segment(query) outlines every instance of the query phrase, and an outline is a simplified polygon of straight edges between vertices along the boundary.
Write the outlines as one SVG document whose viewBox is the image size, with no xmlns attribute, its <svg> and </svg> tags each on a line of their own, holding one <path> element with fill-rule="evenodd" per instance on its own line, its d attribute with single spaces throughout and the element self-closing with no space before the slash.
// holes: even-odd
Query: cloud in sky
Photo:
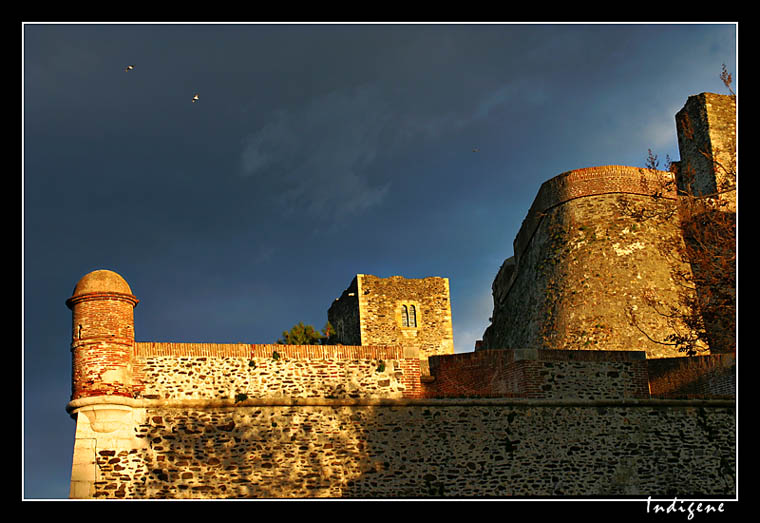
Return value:
<svg viewBox="0 0 760 523">
<path fill-rule="evenodd" d="M 335 90 L 311 101 L 304 106 L 276 111 L 267 123 L 244 140 L 241 156 L 241 172 L 243 176 L 252 177 L 275 190 L 281 204 L 288 208 L 303 207 L 313 216 L 335 216 L 357 213 L 382 203 L 391 184 L 391 180 L 372 180 L 366 169 L 375 159 L 382 144 L 382 136 L 387 130 L 392 118 L 377 89 L 368 86 L 355 89 Z"/>
<path fill-rule="evenodd" d="M 545 85 L 536 82 L 531 78 L 517 76 L 504 85 L 499 86 L 490 93 L 486 93 L 478 104 L 473 117 L 478 120 L 487 118 L 492 111 L 505 106 L 511 106 L 519 101 L 519 104 L 522 110 L 529 108 L 534 109 L 549 101 L 548 93 Z"/>
<path fill-rule="evenodd" d="M 405 99 L 404 90 L 378 83 L 346 88 L 337 88 L 311 100 L 307 104 L 274 110 L 261 127 L 243 138 L 240 159 L 240 174 L 245 177 L 252 177 L 278 195 L 278 202 L 288 210 L 303 208 L 312 216 L 335 218 L 359 214 L 381 205 L 396 181 L 392 172 L 384 172 L 381 179 L 372 175 L 372 168 L 378 157 L 387 160 L 416 143 L 436 139 L 447 133 L 455 133 L 470 125 L 487 119 L 494 110 L 504 107 L 538 106 L 547 98 L 543 89 L 526 85 L 527 80 L 518 78 L 508 84 L 483 88 L 483 97 L 471 100 L 453 99 L 447 104 L 445 100 L 412 105 Z"/>
</svg>

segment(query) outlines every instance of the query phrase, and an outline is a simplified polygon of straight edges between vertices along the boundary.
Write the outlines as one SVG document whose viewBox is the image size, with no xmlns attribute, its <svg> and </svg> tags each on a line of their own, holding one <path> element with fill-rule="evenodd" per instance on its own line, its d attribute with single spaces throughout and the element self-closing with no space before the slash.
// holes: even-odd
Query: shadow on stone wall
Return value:
<svg viewBox="0 0 760 523">
<path fill-rule="evenodd" d="M 351 498 L 370 499 L 528 497 L 730 496 L 734 494 L 734 419 L 732 406 L 614 404 L 610 402 L 559 405 L 517 404 L 488 405 L 472 400 L 466 406 L 453 403 L 406 405 L 245 406 L 208 409 L 148 408 L 146 420 L 135 427 L 146 447 L 118 453 L 105 450 L 97 454 L 100 471 L 96 497 L 168 499 L 281 498 Z"/>
<path fill-rule="evenodd" d="M 710 355 L 688 357 L 655 359 L 647 361 L 651 396 L 659 398 L 718 397 L 736 397 L 736 362 L 734 354 L 714 354 Z"/>
<path fill-rule="evenodd" d="M 360 413 L 350 414 L 336 409 L 284 406 L 268 406 L 224 409 L 203 409 L 185 410 L 161 409 L 149 411 L 147 421 L 137 429 L 150 443 L 144 454 L 145 463 L 143 476 L 133 478 L 137 489 L 144 489 L 143 495 L 152 498 L 289 498 L 340 497 L 367 473 L 377 467 L 364 454 L 365 446 Z"/>
</svg>

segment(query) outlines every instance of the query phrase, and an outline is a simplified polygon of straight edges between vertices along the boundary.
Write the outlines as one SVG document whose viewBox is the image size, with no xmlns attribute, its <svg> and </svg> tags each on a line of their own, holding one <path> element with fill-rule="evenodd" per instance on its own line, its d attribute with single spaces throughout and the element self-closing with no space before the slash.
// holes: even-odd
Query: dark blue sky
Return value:
<svg viewBox="0 0 760 523">
<path fill-rule="evenodd" d="M 678 159 L 674 117 L 689 95 L 705 92 L 728 93 L 718 77 L 723 63 L 736 79 L 736 24 L 294 24 L 27 24 L 23 26 L 23 493 L 26 498 L 67 498 L 75 425 L 64 411 L 70 395 L 70 313 L 64 303 L 83 274 L 105 267 L 123 275 L 140 301 L 134 315 L 137 341 L 271 343 L 298 320 L 323 328 L 329 306 L 357 274 L 449 277 L 456 352 L 470 352 L 485 329 L 492 311 L 491 284 L 542 182 L 566 170 L 606 164 L 643 165 L 649 148 L 661 158 Z"/>
</svg>

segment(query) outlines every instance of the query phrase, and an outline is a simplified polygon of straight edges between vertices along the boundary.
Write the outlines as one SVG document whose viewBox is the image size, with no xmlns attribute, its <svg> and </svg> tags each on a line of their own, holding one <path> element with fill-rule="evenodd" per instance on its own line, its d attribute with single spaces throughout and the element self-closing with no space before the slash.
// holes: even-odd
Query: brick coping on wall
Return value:
<svg viewBox="0 0 760 523">
<path fill-rule="evenodd" d="M 205 409 L 238 408 L 270 406 L 297 407 L 325 406 L 336 407 L 415 407 L 419 406 L 488 407 L 508 406 L 523 407 L 673 407 L 735 408 L 736 402 L 734 398 L 717 399 L 713 398 L 707 399 L 688 398 L 684 399 L 665 398 L 659 399 L 600 399 L 596 400 L 566 399 L 491 398 L 438 398 L 404 399 L 371 398 L 349 399 L 317 398 L 272 398 L 250 399 L 238 402 L 232 400 L 172 399 L 167 400 L 134 398 L 115 396 L 93 396 L 70 401 L 66 407 L 67 412 L 73 417 L 78 409 L 96 405 L 116 405 L 134 408 L 180 408 Z"/>
<path fill-rule="evenodd" d="M 430 357 L 433 363 L 458 361 L 465 362 L 469 361 L 473 362 L 495 360 L 500 364 L 526 360 L 533 361 L 557 362 L 562 361 L 595 362 L 603 363 L 612 362 L 629 362 L 647 360 L 646 351 L 632 350 L 563 350 L 536 348 L 492 348 L 476 351 L 459 353 L 448 355 L 435 355 Z"/>
<path fill-rule="evenodd" d="M 228 343 L 179 342 L 134 342 L 134 349 L 135 357 L 158 357 L 162 356 L 183 357 L 220 357 L 265 358 L 271 357 L 275 351 L 284 359 L 337 359 L 342 360 L 365 359 L 390 359 L 419 358 L 418 350 L 412 347 L 390 346 L 320 345 L 291 345 L 269 344 Z"/>
</svg>

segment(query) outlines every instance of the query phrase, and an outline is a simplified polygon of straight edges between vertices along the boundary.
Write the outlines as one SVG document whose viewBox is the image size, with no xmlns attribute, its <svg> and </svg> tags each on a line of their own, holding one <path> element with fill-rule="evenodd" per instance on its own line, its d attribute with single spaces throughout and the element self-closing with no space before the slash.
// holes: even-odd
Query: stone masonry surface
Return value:
<svg viewBox="0 0 760 523">
<path fill-rule="evenodd" d="M 651 397 L 675 397 L 712 396 L 736 397 L 736 354 L 713 354 L 686 358 L 665 358 L 649 360 L 647 363 Z"/>
<path fill-rule="evenodd" d="M 681 161 L 677 163 L 677 168 L 684 171 L 693 171 L 692 190 L 698 194 L 711 194 L 721 191 L 726 172 L 736 171 L 736 102 L 733 97 L 711 93 L 703 93 L 689 97 L 686 104 L 676 115 L 677 134 Z M 732 198 L 735 203 L 735 190 Z"/>
<path fill-rule="evenodd" d="M 295 497 L 394 498 L 520 496 L 695 496 L 732 495 L 734 482 L 733 408 L 698 405 L 660 407 L 648 404 L 547 405 L 543 404 L 454 404 L 380 405 L 257 406 L 232 408 L 140 408 L 134 431 L 135 447 L 118 451 L 105 448 L 96 451 L 99 474 L 93 498 L 286 498 Z"/>
<path fill-rule="evenodd" d="M 414 351 L 406 351 L 412 357 L 405 357 L 403 349 L 396 347 L 350 346 L 310 346 L 137 342 L 136 346 L 135 383 L 136 396 L 151 399 L 188 399 L 281 398 L 367 398 L 374 397 L 399 398 L 419 395 L 419 359 Z"/>
<path fill-rule="evenodd" d="M 416 279 L 393 276 L 389 278 L 381 278 L 370 275 L 359 275 L 359 298 L 362 336 L 362 344 L 391 345 L 401 343 L 418 349 L 422 358 L 437 354 L 453 354 L 454 350 L 448 278 L 433 277 Z M 417 326 L 405 328 L 401 326 L 401 307 L 403 303 L 417 304 Z"/>
<path fill-rule="evenodd" d="M 340 297 L 335 300 L 328 310 L 328 320 L 336 331 L 335 336 L 329 341 L 332 343 L 338 343 L 346 345 L 362 345 L 362 339 L 360 325 L 360 318 L 359 299 L 357 295 L 358 281 L 359 275 L 353 279 L 348 288 L 344 291 Z"/>
<path fill-rule="evenodd" d="M 650 340 L 662 341 L 671 331 L 671 320 L 645 303 L 645 296 L 656 294 L 663 307 L 677 304 L 680 288 L 673 277 L 673 270 L 690 270 L 686 264 L 675 266 L 668 245 L 670 240 L 680 240 L 677 222 L 667 218 L 673 202 L 635 194 L 600 194 L 571 200 L 544 210 L 514 269 L 500 271 L 501 278 L 494 281 L 494 310 L 492 321 L 483 338 L 483 348 L 538 348 L 596 350 L 645 350 L 649 357 L 679 356 L 676 349 Z M 639 221 L 621 211 L 631 207 L 648 210 L 653 217 Z M 630 321 L 633 313 L 636 318 L 635 324 Z"/>
<path fill-rule="evenodd" d="M 650 358 L 684 356 L 666 342 L 668 335 L 690 333 L 682 321 L 670 318 L 670 307 L 681 308 L 686 296 L 675 274 L 689 274 L 692 268 L 674 256 L 671 241 L 684 245 L 677 204 L 683 195 L 675 190 L 691 187 L 696 195 L 720 193 L 718 199 L 727 202 L 729 211 L 736 212 L 736 189 L 724 185 L 737 173 L 736 152 L 736 99 L 732 96 L 703 93 L 691 96 L 675 117 L 680 156 L 668 172 L 645 168 L 611 165 L 572 170 L 551 178 L 542 185 L 514 241 L 514 255 L 505 261 L 493 282 L 494 310 L 491 323 L 475 350 L 531 347 L 538 348 L 591 350 L 645 350 Z M 707 328 L 720 328 L 718 323 Z"/>
<path fill-rule="evenodd" d="M 644 352 L 620 351 L 561 351 L 523 349 L 480 351 L 441 357 L 430 357 L 430 371 L 435 380 L 422 387 L 426 397 L 503 397 L 587 400 L 631 398 L 649 399 L 649 385 L 647 363 Z"/>
</svg>

